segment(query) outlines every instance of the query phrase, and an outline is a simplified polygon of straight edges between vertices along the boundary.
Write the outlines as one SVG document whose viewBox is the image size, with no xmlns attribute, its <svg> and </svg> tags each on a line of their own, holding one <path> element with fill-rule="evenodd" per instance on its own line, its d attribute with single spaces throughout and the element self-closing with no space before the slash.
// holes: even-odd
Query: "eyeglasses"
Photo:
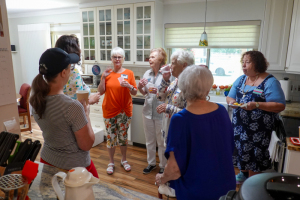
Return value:
<svg viewBox="0 0 300 200">
<path fill-rule="evenodd" d="M 75 64 L 71 64 L 70 67 L 71 70 L 74 70 L 75 68 Z"/>
<path fill-rule="evenodd" d="M 124 58 L 122 56 L 118 56 L 117 58 L 117 56 L 113 56 L 114 61 L 115 60 L 120 60 Z"/>
<path fill-rule="evenodd" d="M 244 64 L 250 64 L 252 62 L 250 61 L 243 61 L 241 62 L 242 66 Z"/>
</svg>

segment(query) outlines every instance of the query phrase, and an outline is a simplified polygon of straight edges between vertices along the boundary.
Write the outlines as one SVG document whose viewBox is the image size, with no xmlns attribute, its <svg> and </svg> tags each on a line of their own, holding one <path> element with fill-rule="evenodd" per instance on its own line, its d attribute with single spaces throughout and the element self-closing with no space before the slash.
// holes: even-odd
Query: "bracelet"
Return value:
<svg viewBox="0 0 300 200">
<path fill-rule="evenodd" d="M 129 90 L 133 91 L 134 90 L 134 86 L 131 86 L 133 87 Z"/>
</svg>

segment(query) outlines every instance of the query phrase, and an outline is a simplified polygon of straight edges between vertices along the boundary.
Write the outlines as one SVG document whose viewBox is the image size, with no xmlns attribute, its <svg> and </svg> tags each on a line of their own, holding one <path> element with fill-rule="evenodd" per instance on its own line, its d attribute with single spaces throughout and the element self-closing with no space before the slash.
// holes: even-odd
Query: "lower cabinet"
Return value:
<svg viewBox="0 0 300 200">
<path fill-rule="evenodd" d="M 100 100 L 98 104 L 90 105 L 90 118 L 92 127 L 98 128 L 98 129 L 100 128 L 104 130 L 105 130 L 104 120 L 103 116 L 102 105 L 104 97 L 104 95 L 102 95 Z"/>
</svg>

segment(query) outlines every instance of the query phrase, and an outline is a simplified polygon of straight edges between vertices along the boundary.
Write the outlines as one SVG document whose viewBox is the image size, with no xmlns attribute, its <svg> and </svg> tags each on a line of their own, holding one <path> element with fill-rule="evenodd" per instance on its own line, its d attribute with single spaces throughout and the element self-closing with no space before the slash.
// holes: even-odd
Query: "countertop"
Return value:
<svg viewBox="0 0 300 200">
<path fill-rule="evenodd" d="M 291 142 L 289 137 L 286 138 L 287 148 L 288 150 L 299 151 L 300 151 L 300 146 L 295 145 L 291 144 L 293 143 Z"/>
<path fill-rule="evenodd" d="M 300 102 L 294 102 L 290 103 L 286 103 L 286 107 L 285 110 L 280 113 L 282 117 L 283 116 L 288 117 L 300 118 Z"/>
<path fill-rule="evenodd" d="M 28 196 L 33 200 L 57 200 L 56 195 L 52 187 L 51 180 L 54 174 L 59 173 L 59 169 L 45 164 L 39 163 L 39 170 L 38 174 L 30 188 L 28 192 Z M 94 195 L 96 200 L 100 199 L 105 200 L 111 199 L 118 200 L 137 199 L 146 200 L 157 200 L 157 198 L 137 192 L 117 186 L 112 184 L 106 183 L 100 180 L 99 183 L 93 186 Z M 60 186 L 64 192 L 64 186 L 60 180 Z"/>
</svg>

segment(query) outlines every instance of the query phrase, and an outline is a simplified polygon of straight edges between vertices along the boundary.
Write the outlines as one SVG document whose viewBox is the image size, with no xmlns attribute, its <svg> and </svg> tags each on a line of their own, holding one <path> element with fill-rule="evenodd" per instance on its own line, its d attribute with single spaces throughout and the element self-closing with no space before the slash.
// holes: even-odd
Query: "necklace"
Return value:
<svg viewBox="0 0 300 200">
<path fill-rule="evenodd" d="M 246 94 L 251 88 L 252 87 L 253 87 L 256 82 L 258 79 L 258 75 L 257 75 L 255 80 L 251 86 L 245 93 L 244 91 L 246 84 L 246 82 L 245 82 L 244 86 L 242 90 L 243 96 L 242 98 L 244 98 Z M 245 80 L 247 81 L 248 78 L 249 79 L 249 78 L 248 76 L 247 79 Z"/>
</svg>

